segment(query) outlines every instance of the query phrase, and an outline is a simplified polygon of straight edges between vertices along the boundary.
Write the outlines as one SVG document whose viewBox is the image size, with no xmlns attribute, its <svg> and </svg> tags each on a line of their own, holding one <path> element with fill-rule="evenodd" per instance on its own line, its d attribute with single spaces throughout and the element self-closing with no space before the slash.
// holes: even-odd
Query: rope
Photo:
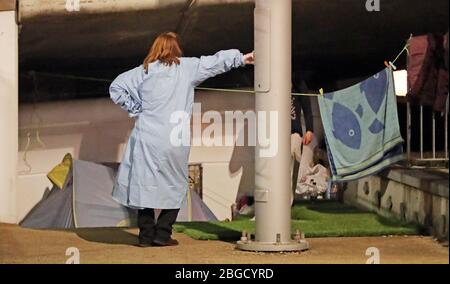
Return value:
<svg viewBox="0 0 450 284">
<path fill-rule="evenodd" d="M 256 94 L 259 92 L 252 90 L 233 89 L 209 88 L 199 87 L 198 87 L 197 86 L 196 90 L 203 91 L 215 91 L 222 92 L 239 93 Z M 316 94 L 298 93 L 291 93 L 291 95 L 296 96 L 317 96 L 320 94 Z"/>
<path fill-rule="evenodd" d="M 92 81 L 101 82 L 110 83 L 114 80 L 109 79 L 99 78 L 82 76 L 78 76 L 62 74 L 53 73 L 41 72 L 35 72 L 33 73 L 49 77 L 60 78 L 78 80 Z"/>
<path fill-rule="evenodd" d="M 26 174 L 31 172 L 32 168 L 30 164 L 29 164 L 27 159 L 27 155 L 31 142 L 31 133 L 29 132 L 27 132 L 27 143 L 25 147 L 24 154 L 23 152 L 22 161 L 23 159 L 25 166 L 29 169 L 27 170 L 21 171 L 20 174 Z"/>
<path fill-rule="evenodd" d="M 405 51 L 409 54 L 409 49 L 408 51 L 409 43 L 408 41 L 406 44 L 400 52 L 395 58 L 392 62 L 392 64 L 396 64 L 395 63 L 399 58 Z"/>
<path fill-rule="evenodd" d="M 36 131 L 36 139 L 38 143 L 39 143 L 42 148 L 46 148 L 46 147 L 45 143 L 41 140 L 40 135 L 41 122 L 40 122 L 37 130 Z"/>
<path fill-rule="evenodd" d="M 50 77 L 78 80 L 92 81 L 99 82 L 110 83 L 114 80 L 108 79 L 82 76 L 78 76 L 61 74 L 41 72 L 33 72 L 35 73 Z M 254 90 L 230 89 L 218 88 L 214 88 L 198 87 L 194 90 L 203 91 L 212 91 L 221 92 L 238 93 L 253 94 L 257 94 L 258 92 Z M 405 51 L 409 53 L 408 46 L 409 48 L 409 40 L 401 51 L 395 58 L 392 62 L 392 64 L 396 64 L 395 63 Z M 298 93 L 294 92 L 290 94 L 293 96 L 308 96 L 313 97 L 320 96 L 320 93 Z"/>
<path fill-rule="evenodd" d="M 38 120 L 38 122 L 35 134 L 36 136 L 36 140 L 38 143 L 42 148 L 46 148 L 45 144 L 40 137 L 40 130 L 42 126 L 42 119 L 37 112 L 37 108 L 36 104 L 38 91 L 37 82 L 36 72 L 30 70 L 29 75 L 31 77 L 33 81 L 33 104 L 31 118 L 31 122 L 33 125 L 34 117 L 36 116 Z M 23 161 L 25 165 L 28 169 L 20 172 L 20 174 L 26 174 L 31 172 L 32 171 L 32 167 L 28 162 L 28 157 L 27 155 L 31 145 L 31 131 L 28 131 L 26 135 L 27 135 L 27 141 L 22 158 Z"/>
<path fill-rule="evenodd" d="M 68 75 L 62 74 L 42 72 L 34 72 L 37 74 L 49 77 L 69 79 L 78 80 L 93 81 L 98 82 L 111 83 L 113 80 L 110 79 L 100 78 L 81 76 Z M 211 91 L 222 92 L 237 93 L 254 94 L 259 93 L 254 90 L 232 89 L 218 88 L 214 88 L 198 87 L 194 89 L 200 91 Z M 318 96 L 319 94 L 296 93 L 291 93 L 291 95 L 296 96 Z"/>
</svg>

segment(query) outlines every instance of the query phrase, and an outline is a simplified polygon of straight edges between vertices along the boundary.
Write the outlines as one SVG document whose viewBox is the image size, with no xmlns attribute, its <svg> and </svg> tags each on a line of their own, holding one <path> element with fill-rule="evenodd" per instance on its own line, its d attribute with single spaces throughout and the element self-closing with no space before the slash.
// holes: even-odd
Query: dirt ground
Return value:
<svg viewBox="0 0 450 284">
<path fill-rule="evenodd" d="M 70 231 L 33 230 L 20 228 L 16 225 L 0 224 L 0 263 L 51 263 L 60 264 L 64 263 L 71 257 L 66 255 L 66 250 L 71 247 L 77 248 L 80 256 L 80 263 L 134 263 L 183 264 L 212 264 L 216 263 L 231 264 L 261 264 L 346 263 L 365 264 L 369 256 L 364 255 L 370 246 L 379 249 L 380 263 L 449 263 L 449 249 L 430 238 L 417 236 L 338 238 L 318 238 L 308 239 L 311 249 L 301 253 L 258 253 L 238 251 L 234 248 L 234 244 L 220 241 L 199 241 L 191 239 L 182 233 L 173 236 L 180 241 L 180 246 L 159 248 L 160 247 L 141 248 L 135 247 L 137 230 L 133 229 L 124 230 L 120 229 L 81 229 Z"/>
</svg>

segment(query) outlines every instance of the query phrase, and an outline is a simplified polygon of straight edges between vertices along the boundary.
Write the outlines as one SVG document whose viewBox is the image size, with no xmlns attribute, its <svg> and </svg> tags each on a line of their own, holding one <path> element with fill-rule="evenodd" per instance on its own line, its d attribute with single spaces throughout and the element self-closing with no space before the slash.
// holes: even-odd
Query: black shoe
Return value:
<svg viewBox="0 0 450 284">
<path fill-rule="evenodd" d="M 135 246 L 143 248 L 151 247 L 152 246 L 152 242 L 147 242 L 139 241 L 139 243 L 135 245 Z"/>
<path fill-rule="evenodd" d="M 179 244 L 177 240 L 170 238 L 168 239 L 170 240 L 164 241 L 154 240 L 152 244 L 155 246 L 177 246 Z"/>
<path fill-rule="evenodd" d="M 150 239 L 146 238 L 139 238 L 139 243 L 135 245 L 135 246 L 143 248 L 147 248 L 152 246 L 153 240 L 153 238 Z"/>
</svg>

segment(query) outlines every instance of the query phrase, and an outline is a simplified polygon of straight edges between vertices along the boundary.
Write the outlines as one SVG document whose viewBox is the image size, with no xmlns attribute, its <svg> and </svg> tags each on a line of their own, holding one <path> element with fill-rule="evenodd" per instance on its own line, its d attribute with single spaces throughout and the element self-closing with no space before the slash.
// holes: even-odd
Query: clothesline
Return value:
<svg viewBox="0 0 450 284">
<path fill-rule="evenodd" d="M 31 71 L 33 74 L 46 76 L 48 77 L 68 79 L 79 80 L 99 82 L 110 83 L 114 80 L 108 79 L 91 77 L 81 76 L 68 75 L 55 73 L 39 72 Z M 194 90 L 205 91 L 227 92 L 232 93 L 239 93 L 256 94 L 257 92 L 253 90 L 237 89 L 216 88 L 198 87 Z M 292 95 L 301 96 L 317 96 L 318 94 L 295 93 L 292 93 Z"/>
<path fill-rule="evenodd" d="M 49 77 L 69 79 L 77 80 L 94 81 L 99 82 L 110 83 L 114 80 L 108 79 L 82 76 L 78 76 L 61 74 L 54 73 L 40 72 L 31 71 L 32 74 L 38 74 Z M 217 88 L 198 87 L 194 90 L 205 91 L 212 91 L 221 92 L 238 93 L 254 94 L 258 93 L 254 90 L 235 89 Z M 408 52 L 409 43 L 406 43 L 402 50 L 399 53 L 399 54 L 391 61 L 393 65 L 400 57 L 405 51 Z M 294 92 L 290 95 L 297 96 L 312 96 L 312 97 L 321 95 L 321 93 L 298 93 Z"/>
</svg>

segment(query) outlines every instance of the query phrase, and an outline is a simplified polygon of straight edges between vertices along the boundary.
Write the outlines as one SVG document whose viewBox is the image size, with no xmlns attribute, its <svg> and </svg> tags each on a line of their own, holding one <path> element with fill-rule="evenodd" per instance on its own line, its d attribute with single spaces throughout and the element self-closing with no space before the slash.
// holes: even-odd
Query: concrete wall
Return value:
<svg viewBox="0 0 450 284">
<path fill-rule="evenodd" d="M 420 224 L 427 228 L 429 233 L 440 239 L 448 239 L 449 214 L 448 183 L 448 174 L 431 173 L 424 170 L 393 169 L 381 175 L 364 178 L 357 181 L 349 182 L 344 193 L 344 202 L 358 207 L 362 209 L 371 211 L 385 217 L 397 219 L 406 222 Z"/>
<path fill-rule="evenodd" d="M 15 210 L 16 196 L 15 192 L 16 182 L 16 174 L 17 132 L 18 100 L 18 29 L 15 21 L 16 17 L 15 11 L 0 11 L 0 111 L 0 207 L 0 222 L 14 222 L 16 218 Z"/>
<path fill-rule="evenodd" d="M 134 124 L 133 119 L 128 118 L 127 114 L 107 98 L 97 99 L 43 103 L 35 104 L 25 104 L 20 106 L 19 129 L 19 158 L 17 193 L 17 217 L 14 222 L 20 221 L 28 212 L 42 197 L 51 184 L 46 177 L 47 172 L 60 162 L 65 153 L 70 153 L 77 159 L 104 162 L 120 162 L 125 147 L 131 130 Z M 235 201 L 237 196 L 243 194 L 252 194 L 254 185 L 254 152 L 253 147 L 236 147 L 230 146 L 214 147 L 198 146 L 191 149 L 190 163 L 199 163 L 203 164 L 203 198 L 205 202 L 221 220 L 231 218 L 231 206 Z M 254 95 L 226 93 L 205 93 L 199 92 L 196 96 L 196 101 L 201 103 L 202 112 L 213 110 L 219 111 L 223 115 L 225 111 L 234 110 L 248 111 L 254 109 Z M 233 139 L 242 131 L 237 129 Z M 203 123 L 203 129 L 209 124 Z"/>
</svg>

